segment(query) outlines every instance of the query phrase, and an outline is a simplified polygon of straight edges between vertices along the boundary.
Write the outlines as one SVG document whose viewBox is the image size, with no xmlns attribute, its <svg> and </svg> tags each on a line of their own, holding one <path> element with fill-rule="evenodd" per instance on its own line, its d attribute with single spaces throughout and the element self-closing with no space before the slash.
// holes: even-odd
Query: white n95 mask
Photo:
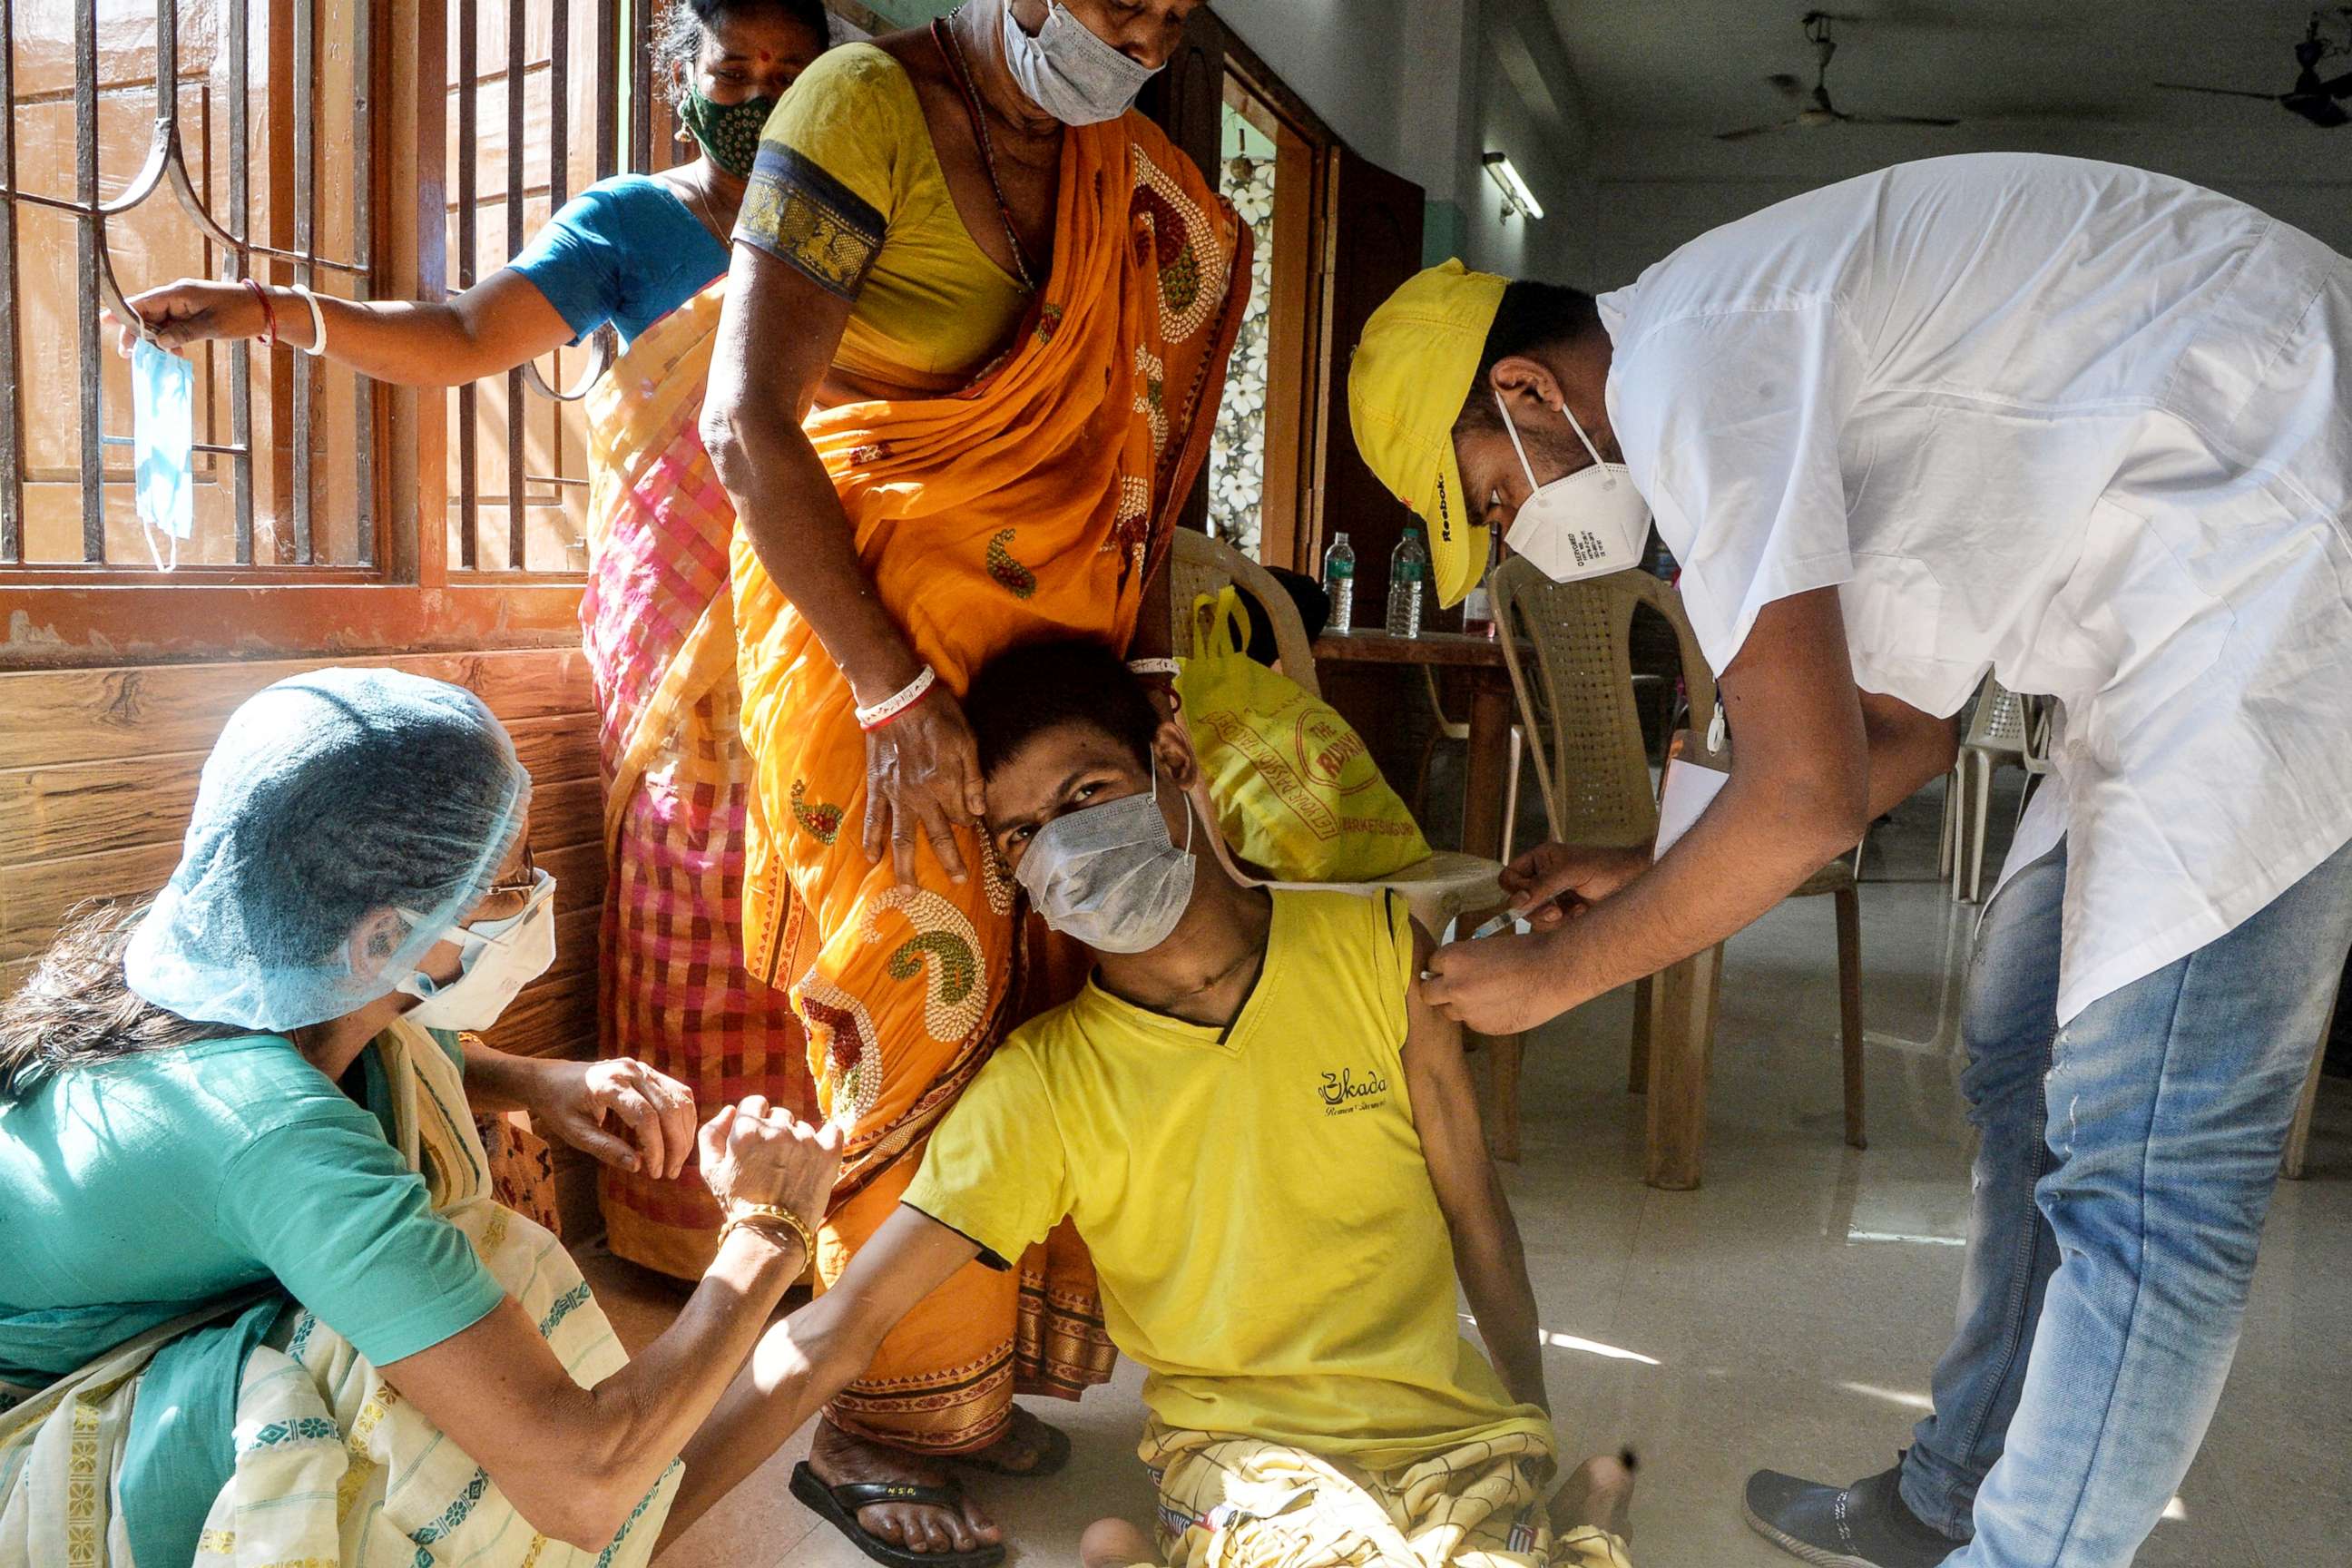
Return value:
<svg viewBox="0 0 2352 1568">
<path fill-rule="evenodd" d="M 555 955 L 553 893 L 556 880 L 544 870 L 537 871 L 525 910 L 514 917 L 457 929 L 447 939 L 461 946 L 460 976 L 442 985 L 419 970 L 399 983 L 395 990 L 423 999 L 403 1016 L 420 1026 L 448 1031 L 478 1030 L 491 1026 L 521 989 L 548 971 Z"/>
<path fill-rule="evenodd" d="M 1047 0 L 1047 15 L 1036 36 L 1026 34 L 1006 10 L 1001 20 L 1006 65 L 1022 91 L 1045 112 L 1066 125 L 1080 126 L 1115 120 L 1129 107 L 1156 68 L 1142 65 L 1101 38 L 1055 0 Z"/>
<path fill-rule="evenodd" d="M 1194 817 L 1187 801 L 1187 840 L 1182 849 L 1175 846 L 1157 803 L 1158 769 L 1153 768 L 1153 790 L 1062 815 L 1038 832 L 1024 854 L 1015 876 L 1049 927 L 1098 952 L 1127 955 L 1156 947 L 1172 932 L 1189 904 L 1196 865 L 1190 852 Z"/>
<path fill-rule="evenodd" d="M 1538 483 L 1508 410 L 1496 392 L 1496 400 L 1508 435 L 1531 489 L 1506 535 L 1507 545 L 1557 582 L 1579 581 L 1639 566 L 1647 537 L 1651 510 L 1633 484 L 1626 466 L 1604 461 L 1564 401 L 1559 410 L 1592 458 L 1591 465 L 1548 483 Z"/>
</svg>

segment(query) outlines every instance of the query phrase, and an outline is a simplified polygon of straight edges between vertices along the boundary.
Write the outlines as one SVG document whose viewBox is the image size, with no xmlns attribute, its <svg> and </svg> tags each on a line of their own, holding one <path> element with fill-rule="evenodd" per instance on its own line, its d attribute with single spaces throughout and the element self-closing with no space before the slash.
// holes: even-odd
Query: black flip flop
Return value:
<svg viewBox="0 0 2352 1568">
<path fill-rule="evenodd" d="M 946 1462 L 988 1474 L 1023 1479 L 1045 1479 L 1056 1474 L 1066 1467 L 1071 1455 L 1071 1440 L 1066 1432 L 1038 1418 L 1034 1424 L 1045 1435 L 1044 1450 L 1031 1467 L 1013 1468 L 978 1454 L 939 1456 Z"/>
<path fill-rule="evenodd" d="M 880 1503 L 901 1503 L 955 1510 L 961 1507 L 961 1492 L 958 1486 L 935 1487 L 905 1482 L 856 1482 L 830 1488 L 805 1461 L 794 1465 L 789 1487 L 794 1497 L 828 1521 L 870 1559 L 892 1568 L 997 1568 L 1007 1553 L 1003 1544 L 986 1545 L 966 1552 L 919 1552 L 887 1542 L 858 1524 L 857 1510 Z"/>
</svg>

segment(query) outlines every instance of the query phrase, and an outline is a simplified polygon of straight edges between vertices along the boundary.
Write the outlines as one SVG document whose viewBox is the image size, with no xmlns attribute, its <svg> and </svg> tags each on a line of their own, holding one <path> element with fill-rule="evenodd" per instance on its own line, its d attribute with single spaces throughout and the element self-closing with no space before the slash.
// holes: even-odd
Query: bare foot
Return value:
<svg viewBox="0 0 2352 1568">
<path fill-rule="evenodd" d="M 1081 1568 L 1131 1568 L 1157 1562 L 1154 1546 L 1143 1531 L 1124 1519 L 1104 1518 L 1090 1525 L 1080 1538 Z"/>
<path fill-rule="evenodd" d="M 857 1510 L 859 1526 L 881 1541 L 917 1553 L 966 1552 L 1002 1542 L 1003 1532 L 971 1497 L 965 1496 L 957 1508 L 911 1503 L 877 1503 Z M 809 1463 L 820 1480 L 832 1487 L 864 1482 L 901 1483 L 937 1487 L 951 1486 L 951 1478 L 938 1465 L 922 1458 L 855 1436 L 824 1418 L 813 1440 Z"/>
<path fill-rule="evenodd" d="M 1031 1412 L 1017 1405 L 1012 1406 L 1010 1423 L 1003 1436 L 989 1447 L 970 1452 L 945 1457 L 949 1463 L 967 1462 L 993 1472 L 1019 1478 L 1035 1475 L 1058 1454 L 1066 1458 L 1066 1439 Z"/>
<path fill-rule="evenodd" d="M 1597 1456 L 1583 1462 L 1563 1480 L 1549 1505 L 1549 1516 L 1555 1538 L 1586 1526 L 1594 1526 L 1623 1541 L 1630 1541 L 1629 1510 L 1635 1481 L 1632 1467 L 1619 1458 Z"/>
</svg>

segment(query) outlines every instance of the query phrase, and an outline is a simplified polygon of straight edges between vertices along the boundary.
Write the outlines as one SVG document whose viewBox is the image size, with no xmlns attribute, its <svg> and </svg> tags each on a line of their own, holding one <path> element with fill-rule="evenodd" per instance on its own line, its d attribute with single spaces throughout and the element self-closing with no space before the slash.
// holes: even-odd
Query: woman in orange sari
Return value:
<svg viewBox="0 0 2352 1568">
<path fill-rule="evenodd" d="M 974 834 L 981 780 L 956 694 L 990 654 L 1034 636 L 1087 635 L 1136 656 L 1164 654 L 1169 625 L 1160 575 L 1171 527 L 1202 460 L 1247 283 L 1246 232 L 1193 165 L 1128 103 L 1172 51 L 1193 0 L 976 0 L 935 26 L 835 50 L 809 71 L 769 122 L 741 217 L 701 429 L 739 517 L 733 574 L 744 733 L 755 775 L 744 913 L 748 968 L 792 995 L 808 1028 L 821 1110 L 851 1131 L 818 1266 L 829 1281 L 898 1202 L 933 1125 L 1013 1024 L 1073 992 L 1082 976 L 1016 915 L 1013 889 Z M 1058 1466 L 1067 1443 L 1010 1404 L 1014 1388 L 1072 1396 L 1110 1370 L 1091 1272 L 1075 1244 L 967 1274 L 927 1301 L 827 1413 L 811 1462 L 878 1561 L 993 1562 L 999 1534 L 940 1466 L 948 1458 L 1025 1475 Z"/>
</svg>

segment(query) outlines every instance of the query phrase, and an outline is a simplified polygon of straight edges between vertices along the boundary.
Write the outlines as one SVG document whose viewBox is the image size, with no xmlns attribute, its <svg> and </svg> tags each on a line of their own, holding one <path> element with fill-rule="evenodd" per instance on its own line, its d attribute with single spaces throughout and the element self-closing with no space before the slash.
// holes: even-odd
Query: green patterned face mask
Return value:
<svg viewBox="0 0 2352 1568">
<path fill-rule="evenodd" d="M 680 110 L 682 122 L 717 168 L 738 178 L 749 178 L 755 162 L 762 129 L 778 99 L 761 96 L 737 104 L 719 104 L 689 88 Z"/>
</svg>

